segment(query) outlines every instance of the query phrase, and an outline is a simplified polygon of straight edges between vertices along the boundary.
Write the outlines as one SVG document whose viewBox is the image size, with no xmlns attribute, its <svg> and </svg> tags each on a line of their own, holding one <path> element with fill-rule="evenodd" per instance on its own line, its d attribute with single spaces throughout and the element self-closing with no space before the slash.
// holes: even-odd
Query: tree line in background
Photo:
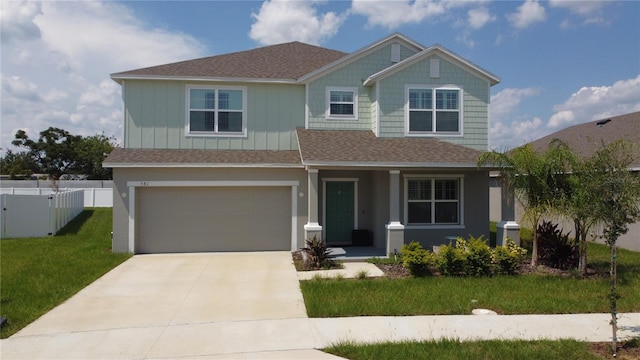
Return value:
<svg viewBox="0 0 640 360">
<path fill-rule="evenodd" d="M 100 134 L 85 137 L 78 135 L 74 135 L 65 130 L 53 127 L 40 132 L 38 140 L 31 140 L 24 130 L 17 130 L 12 145 L 25 149 L 27 151 L 15 151 L 7 150 L 6 154 L 0 160 L 0 174 L 9 175 L 12 179 L 27 178 L 34 174 L 45 174 L 49 179 L 54 180 L 77 177 L 90 180 L 112 180 L 112 169 L 102 167 L 102 163 L 105 158 L 117 145 L 115 138 Z"/>
<path fill-rule="evenodd" d="M 587 242 L 590 232 L 599 227 L 600 235 L 610 247 L 611 255 L 610 277 L 611 285 L 608 297 L 611 305 L 612 349 L 615 357 L 617 349 L 617 301 L 620 297 L 617 291 L 617 239 L 628 231 L 628 225 L 640 220 L 640 176 L 630 171 L 630 166 L 640 155 L 634 143 L 621 140 L 607 144 L 601 142 L 594 154 L 588 157 L 581 156 L 572 151 L 566 143 L 556 140 L 544 151 L 538 152 L 529 144 L 507 152 L 486 152 L 479 158 L 479 165 L 494 166 L 500 170 L 502 180 L 506 186 L 520 201 L 525 211 L 525 220 L 534 231 L 531 265 L 536 266 L 538 261 L 538 226 L 545 216 L 566 219 L 574 223 L 574 237 L 579 251 L 578 270 L 582 276 L 587 275 Z"/>
</svg>

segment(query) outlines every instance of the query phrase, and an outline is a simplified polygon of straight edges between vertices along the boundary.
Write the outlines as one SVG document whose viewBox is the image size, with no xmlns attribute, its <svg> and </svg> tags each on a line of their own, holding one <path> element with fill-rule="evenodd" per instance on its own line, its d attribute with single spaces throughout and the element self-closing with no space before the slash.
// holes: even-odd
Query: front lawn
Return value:
<svg viewBox="0 0 640 360">
<path fill-rule="evenodd" d="M 553 360 L 576 359 L 581 360 L 610 358 L 610 351 L 606 344 L 592 344 L 569 340 L 552 341 L 548 340 L 528 341 L 521 340 L 511 341 L 495 340 L 462 342 L 458 340 L 439 340 L 435 341 L 395 343 L 364 344 L 342 343 L 323 350 L 326 352 L 353 360 L 375 359 L 379 360 L 392 359 L 440 359 L 445 360 L 472 359 L 501 360 L 538 359 Z M 635 345 L 629 348 L 623 347 L 618 351 L 618 359 L 636 359 L 639 354 L 639 348 Z"/>
<path fill-rule="evenodd" d="M 60 231 L 58 235 L 51 237 L 15 239 L 4 239 L 0 241 L 0 311 L 2 316 L 8 318 L 7 322 L 0 332 L 0 338 L 6 338 L 30 323 L 130 257 L 130 254 L 112 254 L 111 248 L 112 208 L 94 208 L 85 210 Z"/>
<path fill-rule="evenodd" d="M 588 244 L 589 265 L 598 273 L 585 279 L 568 276 L 532 275 L 481 277 L 438 277 L 354 280 L 320 280 L 304 281 L 300 283 L 309 317 L 381 316 L 436 315 L 470 314 L 473 308 L 491 309 L 501 314 L 549 314 L 572 313 L 606 313 L 610 311 L 607 297 L 609 284 L 606 274 L 610 257 L 608 247 L 598 244 Z M 640 253 L 620 249 L 618 255 L 619 290 L 622 297 L 618 303 L 618 312 L 640 312 L 640 276 Z"/>
</svg>

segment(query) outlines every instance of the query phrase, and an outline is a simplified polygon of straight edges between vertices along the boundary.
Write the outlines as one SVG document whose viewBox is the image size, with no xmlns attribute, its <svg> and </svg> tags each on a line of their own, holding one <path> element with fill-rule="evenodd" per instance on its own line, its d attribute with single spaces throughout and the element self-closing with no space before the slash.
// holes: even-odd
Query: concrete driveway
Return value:
<svg viewBox="0 0 640 360">
<path fill-rule="evenodd" d="M 311 326 L 308 320 L 297 277 L 288 252 L 262 252 L 258 253 L 218 253 L 139 255 L 135 256 L 96 281 L 62 304 L 1 343 L 2 359 L 64 358 L 89 359 L 144 359 L 188 357 L 217 359 L 228 358 L 298 358 L 338 359 L 313 349 L 314 344 Z"/>
</svg>

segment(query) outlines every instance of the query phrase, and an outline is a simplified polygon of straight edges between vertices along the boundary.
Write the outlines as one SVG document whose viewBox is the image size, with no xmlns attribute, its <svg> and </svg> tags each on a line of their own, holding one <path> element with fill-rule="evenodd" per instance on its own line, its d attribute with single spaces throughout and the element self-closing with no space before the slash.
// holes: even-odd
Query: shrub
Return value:
<svg viewBox="0 0 640 360">
<path fill-rule="evenodd" d="M 451 244 L 441 246 L 435 257 L 435 262 L 436 266 L 442 275 L 452 276 L 453 275 L 464 275 L 466 264 L 466 250 L 465 252 L 466 243 L 463 238 L 458 238 L 455 246 Z"/>
<path fill-rule="evenodd" d="M 492 272 L 492 253 L 491 249 L 487 243 L 483 238 L 483 236 L 476 238 L 470 236 L 469 240 L 464 242 L 464 250 L 466 253 L 466 260 L 465 273 L 470 276 L 489 276 Z M 461 242 L 457 242 L 457 247 L 463 243 Z"/>
<path fill-rule="evenodd" d="M 304 254 L 306 255 L 304 261 L 313 269 L 326 269 L 330 268 L 334 265 L 334 261 L 330 257 L 330 249 L 323 240 L 318 240 L 315 235 L 312 239 L 308 239 L 305 241 L 306 247 L 301 249 Z"/>
<path fill-rule="evenodd" d="M 538 226 L 538 249 L 539 263 L 552 267 L 566 270 L 577 267 L 579 259 L 579 252 L 578 247 L 570 237 L 568 233 L 564 235 L 557 225 L 551 222 L 545 221 Z"/>
<path fill-rule="evenodd" d="M 512 275 L 516 273 L 522 260 L 526 254 L 527 250 L 519 246 L 511 239 L 507 238 L 506 245 L 497 247 L 493 249 L 492 256 L 493 263 L 495 267 L 495 272 L 499 274 Z"/>
<path fill-rule="evenodd" d="M 404 244 L 401 249 L 402 261 L 403 266 L 408 269 L 412 276 L 424 276 L 430 273 L 430 267 L 433 258 L 431 253 L 427 250 L 423 248 L 421 244 L 415 241 L 413 241 L 408 244 Z"/>
</svg>

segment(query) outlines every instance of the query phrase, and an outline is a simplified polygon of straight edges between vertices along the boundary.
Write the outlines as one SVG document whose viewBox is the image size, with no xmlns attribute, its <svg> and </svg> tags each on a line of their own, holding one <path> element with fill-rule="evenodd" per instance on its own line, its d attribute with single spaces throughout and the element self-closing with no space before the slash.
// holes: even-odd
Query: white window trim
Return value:
<svg viewBox="0 0 640 360">
<path fill-rule="evenodd" d="M 325 119 L 330 120 L 343 120 L 358 121 L 358 108 L 359 96 L 357 87 L 327 87 L 325 93 Z M 331 91 L 348 91 L 353 93 L 353 97 L 354 101 L 353 103 L 353 107 L 354 115 L 330 115 L 330 106 L 331 102 L 330 99 L 330 95 Z"/>
<path fill-rule="evenodd" d="M 410 229 L 465 229 L 464 212 L 464 175 L 458 174 L 404 174 L 404 199 L 403 197 L 404 212 L 403 216 L 405 228 Z M 419 180 L 421 179 L 454 179 L 459 181 L 459 197 L 458 201 L 459 207 L 459 224 L 410 224 L 408 220 L 408 180 Z"/>
<path fill-rule="evenodd" d="M 463 100 L 464 96 L 464 92 L 462 88 L 451 85 L 435 85 L 413 84 L 405 84 L 405 104 L 404 108 L 405 126 L 405 137 L 463 137 L 464 135 L 463 128 L 464 130 L 464 104 Z M 433 131 L 429 132 L 411 132 L 409 118 L 410 113 L 409 104 L 409 92 L 414 89 L 429 89 L 434 91 L 433 101 L 434 115 L 437 111 L 435 108 L 435 90 L 457 90 L 459 93 L 459 107 L 458 111 L 459 115 L 458 120 L 458 132 L 435 132 L 435 116 L 433 116 Z"/>
<path fill-rule="evenodd" d="M 247 137 L 247 109 L 248 105 L 247 100 L 247 87 L 243 86 L 209 85 L 198 85 L 188 84 L 185 88 L 185 136 L 190 137 L 223 137 L 230 138 Z M 193 131 L 190 131 L 190 89 L 203 89 L 216 90 L 216 94 L 218 90 L 238 90 L 242 91 L 242 100 L 243 104 L 242 115 L 242 132 Z M 216 112 L 215 128 L 217 129 L 218 123 L 217 125 L 218 100 L 216 95 L 216 106 L 215 112 Z"/>
<path fill-rule="evenodd" d="M 323 210 L 321 214 L 321 222 L 323 230 L 322 233 L 322 240 L 326 242 L 326 225 L 325 221 L 326 217 L 326 182 L 354 182 L 354 229 L 358 229 L 358 186 L 359 178 L 322 178 L 322 206 Z"/>
</svg>

